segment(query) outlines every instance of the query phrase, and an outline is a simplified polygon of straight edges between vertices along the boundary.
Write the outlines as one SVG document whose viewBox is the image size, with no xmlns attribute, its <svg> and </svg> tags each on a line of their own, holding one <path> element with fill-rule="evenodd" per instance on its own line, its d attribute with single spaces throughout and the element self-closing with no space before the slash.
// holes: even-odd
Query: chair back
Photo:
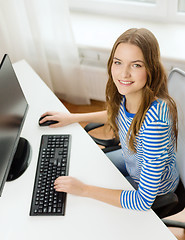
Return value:
<svg viewBox="0 0 185 240">
<path fill-rule="evenodd" d="M 185 186 L 185 72 L 177 68 L 174 68 L 170 73 L 168 79 L 168 87 L 170 96 L 174 99 L 177 105 L 178 115 L 178 131 L 177 150 L 177 162 L 179 169 L 180 172 L 180 176 L 184 186 Z"/>
</svg>

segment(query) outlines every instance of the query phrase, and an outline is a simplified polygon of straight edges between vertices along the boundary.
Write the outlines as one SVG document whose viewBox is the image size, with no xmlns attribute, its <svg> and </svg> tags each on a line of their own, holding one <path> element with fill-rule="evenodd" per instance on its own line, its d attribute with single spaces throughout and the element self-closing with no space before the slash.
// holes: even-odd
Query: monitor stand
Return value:
<svg viewBox="0 0 185 240">
<path fill-rule="evenodd" d="M 24 138 L 20 138 L 19 141 L 16 152 L 14 156 L 13 162 L 12 162 L 8 176 L 7 181 L 11 181 L 16 179 L 20 176 L 22 175 L 29 165 L 29 161 L 30 151 L 31 148 L 29 142 Z"/>
</svg>

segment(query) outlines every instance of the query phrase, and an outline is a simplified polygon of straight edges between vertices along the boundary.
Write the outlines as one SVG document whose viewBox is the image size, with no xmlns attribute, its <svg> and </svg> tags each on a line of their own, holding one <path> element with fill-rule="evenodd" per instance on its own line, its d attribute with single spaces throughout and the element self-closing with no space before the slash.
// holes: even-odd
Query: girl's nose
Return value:
<svg viewBox="0 0 185 240">
<path fill-rule="evenodd" d="M 121 77 L 122 79 L 127 78 L 129 78 L 131 74 L 130 71 L 130 67 L 128 66 L 123 66 L 120 70 Z"/>
</svg>

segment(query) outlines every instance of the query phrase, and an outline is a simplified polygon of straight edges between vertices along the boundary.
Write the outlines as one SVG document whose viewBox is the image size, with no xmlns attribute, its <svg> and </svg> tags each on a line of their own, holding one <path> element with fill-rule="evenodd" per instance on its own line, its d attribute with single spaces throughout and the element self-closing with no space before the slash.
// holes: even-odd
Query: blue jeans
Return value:
<svg viewBox="0 0 185 240">
<path fill-rule="evenodd" d="M 132 179 L 127 171 L 123 158 L 122 153 L 122 149 L 120 149 L 106 153 L 107 156 L 111 161 L 125 177 L 136 190 L 138 187 L 138 186 L 134 180 Z"/>
</svg>

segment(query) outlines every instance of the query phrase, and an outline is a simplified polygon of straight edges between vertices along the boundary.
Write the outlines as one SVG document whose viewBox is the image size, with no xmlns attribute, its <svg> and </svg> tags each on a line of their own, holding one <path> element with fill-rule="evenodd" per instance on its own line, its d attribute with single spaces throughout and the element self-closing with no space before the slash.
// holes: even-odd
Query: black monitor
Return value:
<svg viewBox="0 0 185 240">
<path fill-rule="evenodd" d="M 0 196 L 1 196 L 5 182 L 13 180 L 19 177 L 27 168 L 29 163 L 30 145 L 26 139 L 20 137 L 20 135 L 28 109 L 28 105 L 15 73 L 13 67 L 9 58 L 7 54 L 5 54 L 0 64 Z"/>
</svg>

